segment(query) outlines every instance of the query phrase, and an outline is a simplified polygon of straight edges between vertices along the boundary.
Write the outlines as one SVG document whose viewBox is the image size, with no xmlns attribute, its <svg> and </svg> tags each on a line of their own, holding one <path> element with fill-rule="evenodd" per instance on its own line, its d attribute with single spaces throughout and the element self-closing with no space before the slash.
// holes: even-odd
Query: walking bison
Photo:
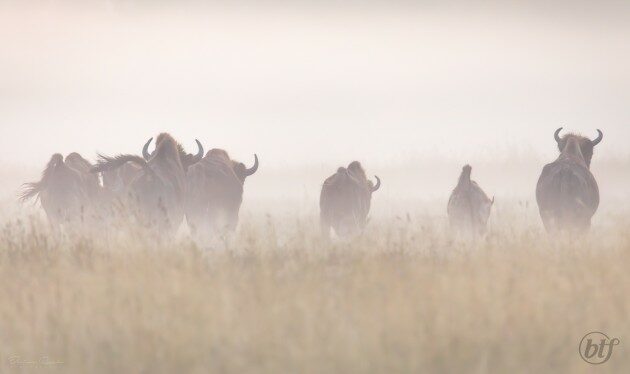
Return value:
<svg viewBox="0 0 630 374">
<path fill-rule="evenodd" d="M 53 226 L 58 227 L 66 223 L 82 223 L 94 213 L 93 208 L 98 201 L 101 187 L 98 177 L 89 172 L 92 165 L 78 153 L 71 153 L 64 159 L 61 154 L 54 154 L 51 158 L 43 172 L 39 182 L 26 183 L 20 196 L 20 201 L 25 202 L 32 198 L 38 198 L 49 220 Z"/>
<path fill-rule="evenodd" d="M 604 135 L 599 129 L 597 138 L 593 140 L 574 134 L 567 134 L 562 137 L 559 136 L 563 128 L 558 128 L 554 135 L 560 154 L 556 160 L 544 167 L 536 188 L 536 196 L 541 218 L 545 227 L 548 232 L 568 231 L 566 230 L 584 232 L 590 228 L 592 218 L 599 206 L 599 190 L 598 185 L 590 169 L 591 160 L 593 155 L 594 147 L 602 141 Z"/>
<path fill-rule="evenodd" d="M 137 209 L 144 222 L 150 226 L 167 232 L 176 230 L 182 222 L 184 215 L 184 201 L 187 188 L 185 170 L 182 161 L 183 149 L 181 145 L 175 141 L 171 135 L 163 133 L 157 137 L 155 150 L 149 155 L 148 147 L 152 139 L 147 142 L 143 148 L 143 157 L 132 155 L 121 155 L 114 157 L 101 156 L 97 165 L 91 171 L 104 173 L 104 175 L 129 163 L 136 165 L 142 170 L 131 179 L 124 195 L 129 206 Z M 199 150 L 203 152 L 201 145 L 198 141 Z M 197 161 L 192 158 L 189 162 Z"/>
<path fill-rule="evenodd" d="M 471 181 L 471 173 L 472 169 L 469 164 L 463 167 L 456 187 L 452 192 L 448 202 L 447 211 L 451 228 L 458 233 L 463 234 L 481 235 L 485 233 L 487 229 L 487 224 L 495 198 L 490 199 L 475 181 Z"/>
<path fill-rule="evenodd" d="M 372 193 L 378 190 L 381 184 L 380 179 L 376 176 L 376 185 L 367 179 L 365 171 L 358 161 L 352 161 L 347 168 L 340 167 L 336 173 L 326 179 L 323 184 L 320 196 L 320 224 L 323 237 L 328 237 L 332 227 L 336 234 L 341 237 L 356 234 L 363 230 L 367 222 L 367 218 L 370 208 Z"/>
<path fill-rule="evenodd" d="M 187 220 L 194 234 L 198 236 L 212 236 L 226 232 L 233 231 L 237 226 L 243 194 L 245 179 L 258 171 L 259 164 L 258 157 L 254 154 L 254 165 L 249 169 L 242 163 L 231 159 L 226 151 L 221 149 L 211 149 L 203 159 L 188 168 L 187 177 L 189 188 L 186 203 L 186 214 Z"/>
</svg>

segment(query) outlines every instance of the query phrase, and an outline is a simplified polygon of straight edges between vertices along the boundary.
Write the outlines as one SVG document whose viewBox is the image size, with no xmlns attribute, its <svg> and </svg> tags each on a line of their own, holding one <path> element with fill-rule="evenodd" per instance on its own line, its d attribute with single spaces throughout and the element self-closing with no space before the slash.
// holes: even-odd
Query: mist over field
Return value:
<svg viewBox="0 0 630 374">
<path fill-rule="evenodd" d="M 598 367 L 605 372 L 627 372 L 628 300 L 630 241 L 627 230 L 630 214 L 630 43 L 630 3 L 614 1 L 346 1 L 135 1 L 5 1 L 0 5 L 0 372 L 126 373 L 219 372 L 512 372 L 587 373 L 594 368 L 578 355 L 579 340 L 590 331 L 605 331 L 622 341 L 608 362 Z M 249 168 L 259 156 L 260 169 L 246 179 L 238 224 L 234 232 L 219 236 L 209 245 L 198 240 L 186 219 L 173 235 L 146 230 L 129 216 L 61 229 L 52 226 L 39 201 L 17 202 L 24 183 L 38 181 L 52 154 L 78 152 L 93 163 L 98 155 L 141 154 L 144 142 L 166 131 L 193 154 L 199 138 L 206 151 L 220 147 Z M 536 201 L 536 184 L 544 165 L 559 157 L 554 132 L 558 127 L 594 139 L 601 128 L 604 140 L 595 147 L 591 170 L 599 185 L 600 203 L 589 233 L 556 237 L 545 232 Z M 320 234 L 320 193 L 324 180 L 355 159 L 361 162 L 370 181 L 382 179 L 382 187 L 373 193 L 367 223 L 360 236 L 324 240 Z M 455 235 L 447 216 L 447 202 L 465 164 L 472 164 L 472 177 L 493 201 L 486 235 L 471 240 Z"/>
<path fill-rule="evenodd" d="M 542 1 L 510 6 L 495 2 L 376 2 L 338 6 L 328 3 L 240 2 L 230 3 L 99 1 L 7 2 L 0 4 L 0 80 L 0 122 L 5 130 L 0 140 L 0 161 L 41 167 L 52 153 L 77 151 L 83 154 L 137 152 L 148 137 L 168 130 L 190 148 L 197 136 L 209 147 L 224 147 L 239 159 L 248 160 L 254 151 L 262 155 L 267 169 L 326 163 L 336 165 L 355 158 L 383 166 L 413 158 L 450 158 L 460 163 L 485 157 L 494 159 L 527 153 L 549 160 L 556 154 L 550 134 L 559 126 L 594 137 L 596 128 L 602 128 L 607 138 L 598 151 L 598 158 L 629 155 L 624 141 L 630 135 L 628 101 L 630 49 L 626 38 L 629 27 L 627 5 L 617 2 L 574 2 L 554 6 Z"/>
<path fill-rule="evenodd" d="M 538 168 L 558 155 L 551 135 L 558 126 L 594 137 L 596 127 L 604 131 L 605 141 L 597 148 L 593 168 L 623 175 L 630 154 L 624 140 L 630 136 L 629 83 L 630 48 L 626 42 L 630 22 L 626 6 L 617 2 L 536 3 L 504 5 L 492 2 L 406 2 L 335 5 L 328 3 L 238 2 L 232 3 L 92 1 L 76 2 L 3 2 L 0 14 L 0 82 L 0 121 L 4 130 L 0 142 L 1 169 L 41 170 L 52 153 L 78 151 L 92 161 L 97 154 L 138 153 L 144 141 L 162 131 L 169 131 L 187 147 L 194 148 L 193 139 L 199 138 L 207 148 L 220 147 L 242 162 L 251 162 L 253 152 L 260 155 L 264 173 L 248 181 L 248 195 L 264 190 L 277 197 L 313 189 L 338 167 L 358 158 L 370 172 L 387 176 L 383 191 L 394 195 L 443 196 L 454 182 L 462 165 L 472 163 L 475 175 L 493 193 L 531 197 Z M 601 188 L 619 189 L 619 177 L 611 176 L 613 182 Z"/>
</svg>

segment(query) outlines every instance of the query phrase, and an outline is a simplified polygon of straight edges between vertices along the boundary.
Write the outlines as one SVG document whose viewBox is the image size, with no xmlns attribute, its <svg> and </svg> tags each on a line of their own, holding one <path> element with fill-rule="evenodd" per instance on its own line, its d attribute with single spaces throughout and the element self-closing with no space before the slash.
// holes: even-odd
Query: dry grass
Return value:
<svg viewBox="0 0 630 374">
<path fill-rule="evenodd" d="M 318 240 L 314 217 L 308 216 L 277 222 L 270 218 L 245 217 L 238 235 L 215 249 L 202 251 L 184 237 L 173 241 L 151 241 L 142 235 L 117 232 L 94 238 L 51 235 L 38 218 L 6 225 L 0 239 L 0 372 L 112 373 L 235 372 L 538 372 L 569 373 L 589 372 L 594 368 L 580 359 L 577 348 L 581 337 L 591 330 L 603 330 L 622 339 L 617 352 L 599 371 L 623 371 L 630 363 L 629 355 L 624 354 L 630 314 L 629 286 L 630 236 L 624 223 L 597 228 L 587 240 L 560 243 L 550 242 L 536 225 L 518 222 L 519 213 L 498 212 L 490 237 L 470 244 L 450 239 L 443 221 L 424 218 L 371 223 L 369 233 L 353 240 L 324 243 Z M 64 363 L 37 366 L 17 361 L 37 361 L 44 357 Z"/>
</svg>

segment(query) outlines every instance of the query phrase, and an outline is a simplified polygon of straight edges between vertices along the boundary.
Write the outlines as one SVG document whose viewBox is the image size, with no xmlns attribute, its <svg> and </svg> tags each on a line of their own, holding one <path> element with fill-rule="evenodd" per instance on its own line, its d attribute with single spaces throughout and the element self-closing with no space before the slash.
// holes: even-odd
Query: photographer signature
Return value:
<svg viewBox="0 0 630 374">
<path fill-rule="evenodd" d="M 43 356 L 37 360 L 27 360 L 17 355 L 13 355 L 8 358 L 8 362 L 10 366 L 17 367 L 29 366 L 30 367 L 42 367 L 46 366 L 61 365 L 65 363 L 63 361 L 53 360 L 47 356 Z"/>
</svg>

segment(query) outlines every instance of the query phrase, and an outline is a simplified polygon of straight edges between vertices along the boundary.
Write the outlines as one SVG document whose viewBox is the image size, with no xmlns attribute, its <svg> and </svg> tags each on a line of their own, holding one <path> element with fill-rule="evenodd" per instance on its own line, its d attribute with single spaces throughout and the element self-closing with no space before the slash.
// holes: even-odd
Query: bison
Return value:
<svg viewBox="0 0 630 374">
<path fill-rule="evenodd" d="M 593 155 L 594 147 L 602 141 L 603 133 L 598 129 L 598 135 L 596 139 L 592 140 L 576 134 L 567 134 L 560 138 L 561 127 L 553 134 L 560 153 L 559 157 L 553 162 L 544 166 L 536 188 L 536 197 L 541 218 L 547 232 L 570 231 L 584 232 L 590 228 L 592 218 L 599 206 L 599 190 L 598 185 L 590 169 L 591 160 Z"/>
<path fill-rule="evenodd" d="M 184 200 L 187 188 L 184 164 L 188 166 L 200 159 L 199 155 L 190 159 L 186 163 L 182 163 L 183 148 L 169 134 L 163 133 L 157 137 L 155 151 L 148 155 L 148 147 L 152 139 L 147 142 L 143 148 L 143 158 L 135 155 L 121 155 L 114 157 L 101 156 L 97 166 L 92 168 L 92 172 L 108 173 L 130 163 L 136 165 L 141 171 L 131 179 L 125 189 L 125 195 L 132 198 L 127 200 L 128 204 L 135 205 L 144 221 L 152 227 L 162 230 L 171 231 L 176 230 L 182 222 L 184 215 Z M 201 144 L 197 141 L 200 152 L 204 152 Z"/>
<path fill-rule="evenodd" d="M 188 169 L 187 176 L 189 188 L 186 206 L 186 213 L 187 221 L 196 235 L 214 235 L 235 230 L 238 220 L 239 212 L 242 201 L 245 178 L 254 174 L 258 170 L 259 164 L 258 157 L 254 154 L 254 165 L 249 169 L 242 163 L 231 159 L 226 151 L 221 149 L 211 149 L 202 160 L 193 165 Z"/>
<path fill-rule="evenodd" d="M 61 154 L 54 154 L 48 163 L 39 182 L 26 183 L 20 197 L 21 202 L 25 202 L 34 197 L 38 198 L 49 220 L 53 226 L 58 227 L 66 223 L 74 224 L 84 222 L 94 212 L 93 208 L 100 197 L 101 187 L 98 177 L 90 173 L 91 163 L 77 153 L 71 153 L 64 159 Z"/>
<path fill-rule="evenodd" d="M 341 237 L 356 234 L 363 230 L 367 222 L 367 218 L 370 208 L 372 193 L 378 190 L 381 184 L 380 179 L 376 176 L 376 185 L 367 179 L 365 171 L 358 161 L 352 161 L 347 168 L 340 167 L 336 173 L 326 179 L 323 184 L 320 196 L 320 220 L 321 232 L 324 237 L 329 237 L 331 226 L 337 235 Z"/>
<path fill-rule="evenodd" d="M 451 228 L 458 233 L 472 235 L 484 235 L 487 229 L 487 224 L 495 198 L 490 199 L 475 181 L 471 181 L 471 174 L 472 168 L 469 164 L 463 167 L 458 183 L 452 192 L 448 202 L 447 211 Z"/>
<path fill-rule="evenodd" d="M 128 187 L 137 176 L 142 173 L 142 167 L 133 162 L 127 162 L 118 168 L 104 171 L 102 172 L 103 184 L 104 189 L 109 192 L 111 196 L 121 197 L 126 192 Z M 182 145 L 177 142 L 177 147 L 182 165 L 186 172 L 189 166 L 199 161 L 203 156 L 204 151 L 201 142 L 195 139 L 199 151 L 195 155 L 185 152 Z M 143 158 L 148 162 L 155 151 L 150 154 L 149 148 L 153 138 L 150 138 L 144 145 L 142 149 Z M 158 142 L 162 142 L 162 138 L 158 137 Z"/>
</svg>

